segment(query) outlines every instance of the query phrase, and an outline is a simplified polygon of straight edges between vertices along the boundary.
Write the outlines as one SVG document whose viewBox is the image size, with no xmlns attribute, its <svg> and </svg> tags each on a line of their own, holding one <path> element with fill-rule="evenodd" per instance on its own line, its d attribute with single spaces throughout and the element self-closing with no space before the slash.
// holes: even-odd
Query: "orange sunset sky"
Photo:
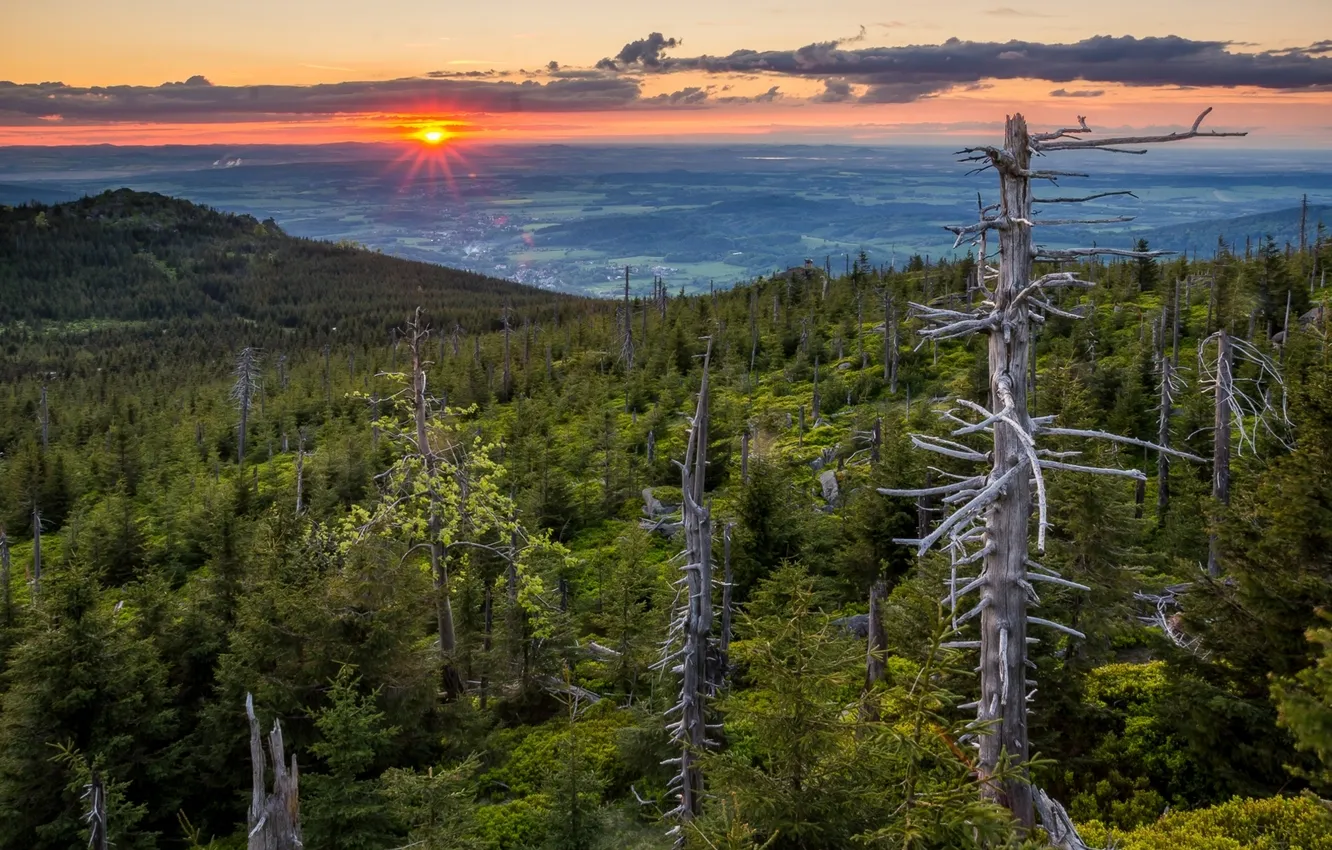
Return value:
<svg viewBox="0 0 1332 850">
<path fill-rule="evenodd" d="M 1020 109 L 1038 124 L 1064 123 L 1083 113 L 1097 129 L 1175 127 L 1213 105 L 1215 128 L 1259 131 L 1270 146 L 1324 147 L 1332 130 L 1332 3 L 1325 0 L 1157 0 L 917 3 L 677 0 L 668 4 L 615 4 L 602 0 L 457 2 L 433 0 L 234 2 L 219 5 L 153 0 L 68 0 L 60 4 L 13 2 L 0 15 L 0 144 L 305 143 L 404 139 L 514 141 L 750 139 L 756 141 L 930 142 L 999 125 L 1006 113 Z"/>
</svg>

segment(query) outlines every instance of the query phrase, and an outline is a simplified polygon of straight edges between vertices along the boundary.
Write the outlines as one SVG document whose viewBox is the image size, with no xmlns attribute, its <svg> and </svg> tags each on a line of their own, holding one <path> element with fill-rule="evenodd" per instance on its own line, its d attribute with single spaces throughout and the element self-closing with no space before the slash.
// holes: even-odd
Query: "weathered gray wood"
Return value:
<svg viewBox="0 0 1332 850">
<path fill-rule="evenodd" d="M 11 556 L 7 535 L 4 529 L 0 527 L 0 614 L 6 627 L 11 626 L 13 618 L 11 581 Z"/>
<path fill-rule="evenodd" d="M 451 604 L 448 565 L 440 538 L 441 519 L 439 513 L 437 493 L 430 493 L 430 508 L 428 523 L 430 561 L 433 578 L 442 687 L 446 698 L 456 697 L 462 690 L 461 678 L 453 665 L 453 657 L 456 650 L 456 635 Z M 416 448 L 428 476 L 433 480 L 437 459 L 431 445 L 428 424 L 429 416 L 425 362 L 422 357 L 422 345 L 428 333 L 423 324 L 420 307 L 417 309 L 408 327 L 413 374 L 413 409 L 415 425 Z"/>
<path fill-rule="evenodd" d="M 89 850 L 108 850 L 108 815 L 105 788 L 99 771 L 93 770 L 90 777 L 90 782 L 85 788 L 84 798 L 88 804 L 88 810 L 84 817 L 89 826 Z"/>
<path fill-rule="evenodd" d="M 32 568 L 32 579 L 31 602 L 36 605 L 40 596 L 42 569 L 42 561 L 41 518 L 39 508 L 34 504 L 31 512 L 33 539 Z"/>
<path fill-rule="evenodd" d="M 1171 382 L 1172 364 L 1162 356 L 1160 362 L 1161 379 L 1157 443 L 1163 447 L 1168 447 L 1170 438 L 1170 418 L 1172 411 Z M 1158 521 L 1163 521 L 1169 505 L 1170 492 L 1169 481 L 1169 452 L 1159 451 L 1157 457 L 1158 492 L 1157 503 Z"/>
<path fill-rule="evenodd" d="M 44 453 L 49 449 L 49 415 L 47 386 L 44 382 L 41 387 L 40 396 L 40 409 L 39 413 L 41 434 L 41 447 Z"/>
<path fill-rule="evenodd" d="M 304 508 L 303 502 L 304 456 L 305 430 L 302 426 L 298 432 L 298 449 L 296 458 L 295 469 L 296 500 L 295 509 L 296 514 L 300 515 Z M 286 438 L 284 434 L 284 444 Z"/>
<path fill-rule="evenodd" d="M 1218 355 L 1216 371 L 1213 448 L 1213 497 L 1217 504 L 1224 506 L 1229 504 L 1231 436 L 1231 405 L 1234 388 L 1231 340 L 1223 328 L 1218 334 Z M 1219 541 L 1214 529 L 1209 536 L 1208 573 L 1213 577 L 1218 577 L 1222 570 Z"/>
<path fill-rule="evenodd" d="M 231 390 L 231 397 L 235 402 L 239 411 L 238 438 L 237 444 L 238 454 L 238 466 L 243 466 L 245 454 L 249 412 L 254 398 L 259 390 L 261 377 L 258 352 L 253 348 L 248 346 L 243 348 L 237 357 L 235 371 L 236 380 Z"/>
<path fill-rule="evenodd" d="M 884 628 L 880 606 L 887 593 L 887 583 L 882 579 L 877 579 L 871 587 L 869 601 L 866 670 L 866 689 L 870 688 L 876 683 L 884 679 L 886 672 L 887 634 Z"/>
<path fill-rule="evenodd" d="M 248 850 L 304 850 L 299 813 L 299 777 L 296 755 L 292 754 L 288 769 L 280 723 L 275 720 L 269 739 L 269 759 L 265 755 L 259 725 L 254 708 L 252 695 L 247 693 L 245 706 L 250 728 L 250 744 L 252 767 L 252 797 L 248 812 Z M 270 766 L 273 776 L 272 792 L 267 789 L 266 775 Z"/>
<path fill-rule="evenodd" d="M 703 796 L 703 778 L 698 759 L 711 744 L 705 712 L 707 698 L 716 691 L 718 671 L 712 663 L 712 519 L 704 494 L 707 460 L 709 401 L 709 366 L 711 343 L 709 339 L 696 411 L 690 427 L 685 460 L 681 465 L 683 505 L 682 513 L 686 542 L 682 568 L 685 597 L 672 627 L 672 640 L 667 642 L 667 654 L 656 666 L 660 669 L 671 669 L 680 675 L 680 699 L 667 715 L 677 718 L 666 726 L 674 743 L 680 747 L 680 757 L 671 761 L 679 767 L 668 787 L 679 803 L 666 816 L 680 822 L 672 831 L 678 847 L 684 847 L 684 832 L 679 826 L 693 820 L 701 811 Z"/>
<path fill-rule="evenodd" d="M 1026 378 L 1030 348 L 1030 323 L 1025 305 L 1015 300 L 1030 282 L 1032 205 L 1030 181 L 1023 176 L 1029 169 L 1032 144 L 1024 117 L 1017 113 L 1007 120 L 1004 151 L 1012 159 L 1000 168 L 1001 212 L 1009 218 L 1010 226 L 1000 232 L 1000 272 L 994 292 L 995 312 L 1002 318 L 1002 332 L 989 333 L 990 410 L 1000 411 L 1011 393 L 1011 412 L 1024 434 L 1012 427 L 995 426 L 991 479 L 1011 478 L 1003 492 L 991 505 L 986 522 L 986 533 L 993 546 L 983 560 L 982 572 L 989 576 L 981 592 L 988 604 L 981 614 L 981 679 L 978 720 L 994 724 L 979 736 L 978 771 L 982 780 L 982 796 L 1010 809 L 1022 827 L 1032 826 L 1031 792 L 1022 767 L 1029 757 L 1025 694 L 1027 594 L 1024 588 L 1032 497 L 1028 474 L 1014 472 L 1027 464 L 1027 451 L 1022 439 L 1034 430 L 1027 411 Z M 1006 757 L 1014 764 L 1018 774 L 1002 783 L 989 781 Z"/>
<path fill-rule="evenodd" d="M 719 643 L 720 671 L 719 676 L 723 681 L 729 669 L 729 650 L 732 637 L 733 600 L 733 576 L 731 556 L 732 532 L 734 523 L 726 523 L 723 530 L 723 577 Z"/>
</svg>

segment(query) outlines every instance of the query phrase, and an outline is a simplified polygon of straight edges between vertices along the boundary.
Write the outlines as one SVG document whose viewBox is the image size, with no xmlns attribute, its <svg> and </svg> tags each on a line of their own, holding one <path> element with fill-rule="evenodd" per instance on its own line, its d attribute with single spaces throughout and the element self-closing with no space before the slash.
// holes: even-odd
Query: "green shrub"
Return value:
<svg viewBox="0 0 1332 850">
<path fill-rule="evenodd" d="M 1117 850 L 1222 850 L 1332 850 L 1332 812 L 1325 804 L 1311 797 L 1273 797 L 1264 799 L 1235 799 L 1207 809 L 1169 812 L 1155 822 L 1129 830 L 1108 829 L 1098 821 L 1090 822 L 1080 828 L 1081 836 L 1090 847 L 1114 846 Z"/>
<path fill-rule="evenodd" d="M 477 833 L 486 850 L 523 850 L 540 846 L 545 839 L 550 818 L 550 801 L 545 794 L 533 794 L 527 797 L 479 807 L 475 814 Z"/>
</svg>

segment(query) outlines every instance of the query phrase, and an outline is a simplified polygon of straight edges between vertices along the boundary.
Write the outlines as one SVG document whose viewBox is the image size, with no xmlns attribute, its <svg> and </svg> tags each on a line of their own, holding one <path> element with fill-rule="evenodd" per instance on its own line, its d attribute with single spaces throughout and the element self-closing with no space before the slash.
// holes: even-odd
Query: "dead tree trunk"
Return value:
<svg viewBox="0 0 1332 850">
<path fill-rule="evenodd" d="M 925 497 L 948 496 L 950 502 L 966 501 L 930 532 L 910 541 L 922 556 L 944 537 L 955 570 L 948 584 L 954 629 L 979 616 L 980 641 L 949 641 L 948 646 L 980 649 L 979 749 L 977 768 L 983 796 L 1009 809 L 1023 829 L 1033 826 L 1033 797 L 1025 766 L 1028 756 L 1027 703 L 1032 682 L 1026 675 L 1029 624 L 1082 639 L 1079 631 L 1027 613 L 1029 598 L 1036 603 L 1033 582 L 1046 582 L 1087 590 L 1044 569 L 1028 558 L 1030 513 L 1038 509 L 1037 548 L 1044 549 L 1048 517 L 1043 472 L 1050 469 L 1144 479 L 1140 471 L 1080 466 L 1052 459 L 1057 455 L 1036 448 L 1036 437 L 1043 434 L 1098 438 L 1165 451 L 1173 450 L 1125 436 L 1051 426 L 1052 417 L 1030 418 L 1026 401 L 1026 373 L 1030 361 L 1032 323 L 1052 315 L 1081 318 L 1052 304 L 1049 293 L 1059 287 L 1090 287 L 1073 272 L 1056 272 L 1032 281 L 1032 260 L 1066 261 L 1103 254 L 1150 259 L 1162 253 L 1096 248 L 1057 250 L 1033 247 L 1032 180 L 1078 175 L 1030 168 L 1033 153 L 1174 141 L 1204 135 L 1229 135 L 1197 132 L 1208 111 L 1200 115 L 1189 132 L 1155 137 L 1079 139 L 1077 135 L 1092 132 L 1082 120 L 1078 127 L 1031 135 L 1021 114 L 1009 117 L 1004 146 L 965 149 L 965 160 L 986 162 L 1000 174 L 1001 203 L 981 210 L 980 222 L 947 229 L 975 241 L 992 228 L 1000 232 L 1001 264 L 989 307 L 970 313 L 913 303 L 912 309 L 935 325 L 921 334 L 930 341 L 988 333 L 989 408 L 961 398 L 956 402 L 982 418 L 951 431 L 954 436 L 991 434 L 993 448 L 988 455 L 965 444 L 923 434 L 911 435 L 915 446 L 962 461 L 991 464 L 987 473 L 917 490 L 880 489 L 883 495 Z M 973 609 L 958 615 L 957 600 L 978 590 L 982 598 Z M 1035 225 L 1086 224 L 1104 221 L 1041 219 Z M 1040 199 L 1042 204 L 1090 201 L 1093 197 Z M 958 576 L 957 570 L 980 562 L 979 576 Z"/>
<path fill-rule="evenodd" d="M 867 697 L 875 684 L 883 680 L 886 672 L 887 636 L 883 624 L 880 608 L 882 601 L 887 594 L 887 584 L 883 579 L 877 579 L 870 588 L 867 634 L 866 677 L 863 691 Z M 862 702 L 861 719 L 872 723 L 879 719 L 878 707 L 872 700 L 867 698 Z"/>
<path fill-rule="evenodd" d="M 4 529 L 0 527 L 0 610 L 6 629 L 12 625 L 13 615 L 11 583 L 11 559 L 8 539 Z"/>
<path fill-rule="evenodd" d="M 1234 390 L 1232 348 L 1228 333 L 1224 329 L 1218 332 L 1218 349 L 1216 375 L 1213 453 L 1213 498 L 1218 506 L 1227 506 L 1229 502 L 1230 477 L 1231 429 L 1232 413 L 1230 407 Z M 1220 517 L 1214 517 L 1213 528 L 1209 536 L 1208 572 L 1211 577 L 1219 577 L 1222 570 L 1219 541 L 1215 528 Z"/>
<path fill-rule="evenodd" d="M 723 682 L 729 671 L 729 651 L 732 635 L 732 605 L 733 577 L 731 551 L 733 523 L 727 523 L 723 530 L 723 577 L 719 645 L 719 669 L 717 675 L 718 683 Z"/>
<path fill-rule="evenodd" d="M 502 382 L 502 394 L 504 399 L 508 400 L 510 396 L 512 383 L 511 354 L 511 327 L 509 319 L 509 312 L 506 307 L 503 314 L 503 340 L 504 350 L 503 354 L 504 360 Z"/>
<path fill-rule="evenodd" d="M 99 771 L 94 769 L 91 773 L 89 785 L 85 786 L 85 798 L 88 802 L 88 811 L 83 817 L 89 825 L 89 850 L 108 850 L 108 817 L 105 788 Z"/>
<path fill-rule="evenodd" d="M 303 427 L 298 430 L 298 449 L 296 458 L 295 469 L 296 500 L 295 511 L 298 516 L 303 512 L 303 478 L 305 431 Z"/>
<path fill-rule="evenodd" d="M 1173 366 L 1163 355 L 1160 359 L 1161 382 L 1157 442 L 1159 446 L 1168 447 L 1170 439 L 1170 419 L 1173 404 L 1171 387 Z M 1163 522 L 1169 505 L 1170 492 L 1169 481 L 1169 455 L 1165 452 L 1158 452 L 1157 461 L 1158 489 L 1157 507 L 1158 523 Z"/>
<path fill-rule="evenodd" d="M 231 396 L 239 410 L 238 439 L 237 443 L 238 455 L 238 466 L 243 466 L 245 453 L 248 424 L 248 417 L 254 397 L 260 388 L 260 368 L 257 350 L 247 346 L 243 348 L 237 358 L 235 370 L 236 380 L 231 391 Z"/>
<path fill-rule="evenodd" d="M 31 599 L 33 605 L 37 604 L 40 596 L 42 568 L 41 527 L 41 517 L 38 507 L 34 504 L 32 511 L 33 550 L 32 555 L 32 582 Z"/>
<path fill-rule="evenodd" d="M 40 405 L 41 446 L 44 454 L 49 448 L 49 416 L 47 386 L 44 382 L 41 388 Z"/>
<path fill-rule="evenodd" d="M 679 803 L 666 816 L 681 822 L 671 830 L 679 849 L 685 846 L 684 824 L 693 820 L 702 810 L 703 778 L 699 763 L 700 756 L 712 744 L 706 721 L 706 701 L 714 690 L 715 672 L 709 667 L 712 656 L 712 531 L 710 510 L 704 496 L 707 459 L 709 403 L 709 366 L 711 341 L 706 355 L 696 411 L 690 427 L 685 463 L 681 464 L 683 505 L 682 516 L 686 540 L 683 567 L 685 596 L 672 627 L 666 655 L 656 666 L 680 673 L 681 687 L 679 703 L 667 714 L 678 718 L 666 726 L 674 743 L 680 748 L 677 771 L 668 786 Z"/>
<path fill-rule="evenodd" d="M 750 434 L 748 428 L 741 434 L 741 475 L 742 483 L 747 484 L 749 480 L 749 463 L 750 441 Z"/>
<path fill-rule="evenodd" d="M 1012 157 L 1011 165 L 1001 172 L 1001 210 L 1010 223 L 1000 234 L 1000 273 L 995 292 L 995 311 L 1000 317 L 1002 331 L 989 334 L 990 411 L 1008 410 L 1015 423 L 996 424 L 993 431 L 992 480 L 1007 480 L 1006 492 L 991 505 L 986 530 L 990 550 L 984 557 L 982 571 L 988 578 L 982 590 L 981 639 L 981 688 L 978 720 L 995 724 L 981 737 L 978 769 L 983 779 L 995 774 L 1005 757 L 1018 766 L 1028 761 L 1028 740 L 1025 708 L 1027 600 L 1025 585 L 1032 497 L 1028 475 L 1024 471 L 1032 426 L 1027 413 L 1026 386 L 1031 329 L 1026 306 L 1016 297 L 1030 285 L 1032 242 L 1030 223 L 1032 204 L 1030 179 L 1021 175 L 1029 169 L 1031 144 L 1024 119 L 1016 115 L 1008 122 L 1004 151 Z M 1001 784 L 985 783 L 982 795 L 1010 809 L 1024 828 L 1032 825 L 1031 790 L 1024 776 Z"/>
<path fill-rule="evenodd" d="M 429 496 L 430 506 L 427 527 L 431 569 L 434 580 L 435 601 L 442 688 L 445 697 L 451 699 L 462 692 L 462 680 L 452 663 L 456 648 L 456 637 L 451 605 L 447 559 L 440 533 L 439 495 L 433 491 L 433 483 Z M 419 307 L 409 327 L 413 375 L 413 404 L 417 451 L 421 457 L 428 481 L 434 481 L 437 459 L 431 445 L 428 424 L 428 401 L 426 391 L 427 378 L 422 353 L 422 344 L 428 333 L 422 324 L 421 313 Z"/>
<path fill-rule="evenodd" d="M 291 756 L 289 769 L 285 756 L 282 731 L 279 722 L 275 721 L 269 736 L 269 759 L 265 755 L 258 721 L 255 714 L 252 694 L 246 693 L 246 712 L 250 727 L 250 744 L 252 767 L 252 797 L 248 813 L 248 850 L 303 850 L 304 846 L 300 827 L 297 760 L 295 754 Z M 273 777 L 272 793 L 267 790 L 266 773 L 271 766 Z"/>
<path fill-rule="evenodd" d="M 632 310 L 630 298 L 630 266 L 625 266 L 625 274 L 623 304 L 623 353 L 627 371 L 632 371 L 634 364 L 634 346 L 632 322 Z"/>
</svg>

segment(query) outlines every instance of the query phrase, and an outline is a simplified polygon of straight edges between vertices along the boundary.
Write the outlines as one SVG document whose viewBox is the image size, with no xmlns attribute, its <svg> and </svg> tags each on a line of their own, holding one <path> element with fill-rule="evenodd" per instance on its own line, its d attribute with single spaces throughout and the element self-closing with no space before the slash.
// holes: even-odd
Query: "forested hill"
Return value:
<svg viewBox="0 0 1332 850">
<path fill-rule="evenodd" d="M 981 486 L 995 446 L 988 352 L 1002 337 L 927 340 L 924 313 L 956 317 L 987 298 L 973 261 L 885 268 L 862 256 L 841 278 L 803 270 L 703 296 L 677 297 L 639 281 L 628 301 L 584 302 L 281 235 L 272 225 L 144 195 L 117 193 L 68 205 L 5 210 L 0 433 L 0 850 L 67 850 L 88 845 L 89 786 L 102 783 L 110 843 L 121 850 L 246 847 L 253 779 L 249 695 L 256 742 L 277 723 L 297 763 L 303 846 L 312 850 L 866 850 L 1037 850 L 1046 844 L 992 797 L 996 774 L 977 776 L 978 650 L 985 618 L 974 535 L 948 555 L 899 542 L 941 535 L 958 501 L 993 494 L 1006 479 Z M 1041 422 L 1031 467 L 1049 512 L 1032 510 L 1030 582 L 1007 581 L 1034 608 L 1024 661 L 1033 783 L 1064 804 L 1092 848 L 1330 850 L 1332 774 L 1332 386 L 1332 336 L 1320 274 L 1332 261 L 1332 242 L 1289 253 L 1270 240 L 1201 257 L 1036 265 L 1034 275 L 1081 284 L 1040 294 L 1031 358 L 999 383 L 1025 400 L 1001 415 Z M 703 790 L 678 842 L 666 834 L 683 772 Z M 683 708 L 708 746 L 681 744 Z M 1050 521 L 1040 556 L 1035 517 Z"/>
<path fill-rule="evenodd" d="M 478 330 L 499 326 L 504 308 L 532 322 L 555 315 L 562 303 L 568 311 L 578 299 L 475 274 L 396 258 L 358 248 L 290 237 L 274 221 L 224 213 L 166 196 L 123 189 L 56 205 L 0 206 L 0 324 L 61 331 L 127 330 L 160 335 L 163 329 L 192 338 L 205 335 L 209 345 L 240 336 L 246 344 L 268 347 L 295 333 L 303 344 L 383 342 L 416 306 L 425 309 L 438 325 Z"/>
</svg>

